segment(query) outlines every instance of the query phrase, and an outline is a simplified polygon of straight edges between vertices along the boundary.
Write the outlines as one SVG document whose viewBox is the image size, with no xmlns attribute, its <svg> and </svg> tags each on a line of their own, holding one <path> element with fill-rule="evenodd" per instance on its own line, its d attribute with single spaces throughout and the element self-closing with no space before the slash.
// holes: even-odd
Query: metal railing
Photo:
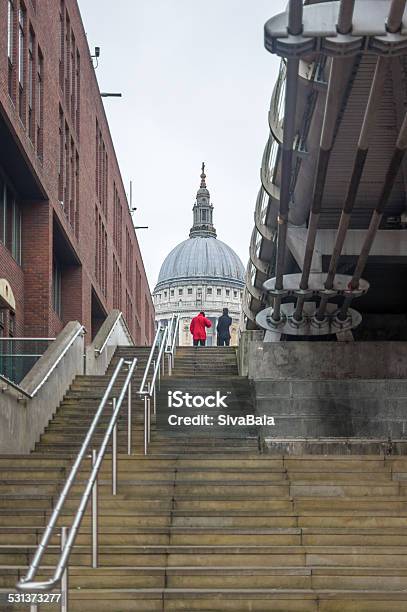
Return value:
<svg viewBox="0 0 407 612">
<path fill-rule="evenodd" d="M 167 340 L 167 345 L 165 351 L 167 355 L 168 361 L 168 367 L 169 375 L 172 376 L 172 370 L 174 366 L 174 362 L 176 351 L 177 342 L 179 326 L 180 322 L 180 317 L 178 313 L 174 313 L 171 318 Z"/>
<path fill-rule="evenodd" d="M 158 328 L 156 334 L 149 356 L 140 387 L 139 392 L 140 397 L 144 400 L 144 454 L 148 454 L 148 448 L 151 438 L 151 401 L 153 401 L 153 406 L 154 416 L 156 413 L 156 397 L 157 381 L 160 387 L 161 376 L 165 370 L 164 352 L 168 345 L 168 340 L 170 333 L 170 326 Z M 152 366 L 151 378 L 148 377 Z"/>
<path fill-rule="evenodd" d="M 0 379 L 6 384 L 17 390 L 21 393 L 26 397 L 32 399 L 36 395 L 62 360 L 71 347 L 79 336 L 85 334 L 86 330 L 84 326 L 81 326 L 72 337 L 65 347 L 52 364 L 38 384 L 36 386 L 32 392 L 28 392 L 22 388 L 14 381 L 13 381 L 6 376 L 0 374 Z M 54 341 L 56 339 L 45 339 L 49 341 L 52 340 Z M 16 340 L 24 340 L 20 338 L 16 338 Z"/>
<path fill-rule="evenodd" d="M 157 384 L 160 389 L 161 377 L 165 370 L 165 354 L 168 358 L 168 373 L 171 377 L 173 367 L 178 335 L 180 319 L 180 314 L 174 313 L 171 318 L 169 324 L 165 327 L 158 327 L 146 366 L 140 387 L 139 392 L 140 397 L 144 400 L 144 453 L 147 454 L 149 445 L 151 440 L 151 402 L 153 402 L 153 412 L 156 416 L 157 406 Z"/>
<path fill-rule="evenodd" d="M 123 325 L 129 338 L 132 340 L 130 332 L 128 328 L 122 312 L 119 312 L 105 339 L 101 347 L 95 349 L 95 353 L 96 357 L 102 354 L 106 347 L 109 341 L 119 322 L 121 322 Z"/>
<path fill-rule="evenodd" d="M 125 361 L 122 357 L 118 362 L 100 402 L 98 408 L 59 497 L 27 573 L 16 585 L 19 590 L 27 592 L 38 592 L 51 591 L 60 585 L 61 590 L 61 612 L 68 612 L 68 575 L 69 559 L 84 515 L 89 501 L 92 496 L 92 567 L 96 568 L 98 564 L 98 474 L 110 439 L 112 439 L 112 494 L 117 495 L 117 423 L 121 407 L 127 392 L 128 404 L 128 454 L 131 454 L 131 380 L 137 364 L 136 358 L 131 361 Z M 52 578 L 46 581 L 34 581 L 39 570 L 42 558 L 48 547 L 53 532 L 68 496 L 69 492 L 75 481 L 84 458 L 89 457 L 88 450 L 92 439 L 111 394 L 114 384 L 124 365 L 128 368 L 125 380 L 118 396 L 112 399 L 113 411 L 98 451 L 92 449 L 92 468 L 78 506 L 72 525 L 69 529 L 65 526 L 61 528 L 61 554 Z M 38 604 L 31 604 L 30 612 L 38 612 L 39 608 Z"/>
</svg>

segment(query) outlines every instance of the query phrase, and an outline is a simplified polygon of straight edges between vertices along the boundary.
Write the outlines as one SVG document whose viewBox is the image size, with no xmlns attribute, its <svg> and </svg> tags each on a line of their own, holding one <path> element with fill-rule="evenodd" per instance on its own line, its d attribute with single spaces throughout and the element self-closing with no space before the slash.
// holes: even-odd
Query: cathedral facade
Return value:
<svg viewBox="0 0 407 612">
<path fill-rule="evenodd" d="M 162 264 L 157 283 L 153 293 L 157 324 L 166 325 L 173 312 L 180 313 L 179 345 L 186 346 L 193 344 L 189 329 L 192 318 L 202 310 L 211 321 L 213 326 L 207 331 L 207 346 L 216 346 L 216 328 L 217 320 L 222 313 L 223 308 L 227 308 L 232 319 L 231 334 L 231 345 L 237 345 L 241 311 L 242 295 L 244 284 L 244 268 L 238 255 L 227 245 L 218 239 L 213 223 L 213 208 L 206 182 L 205 166 L 203 163 L 200 185 L 193 208 L 193 223 L 188 239 L 177 245 L 167 256 Z"/>
</svg>

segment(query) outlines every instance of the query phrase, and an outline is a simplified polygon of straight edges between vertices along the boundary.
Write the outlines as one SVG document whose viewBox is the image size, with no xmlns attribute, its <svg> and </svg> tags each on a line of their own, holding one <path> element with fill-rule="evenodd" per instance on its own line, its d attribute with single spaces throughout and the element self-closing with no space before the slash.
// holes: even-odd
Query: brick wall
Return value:
<svg viewBox="0 0 407 612">
<path fill-rule="evenodd" d="M 117 262 L 121 278 L 120 299 L 129 328 L 139 343 L 151 342 L 151 317 L 154 311 L 141 254 L 134 231 L 126 196 L 76 0 L 42 0 L 33 4 L 32 0 L 13 0 L 12 39 L 12 63 L 9 59 L 8 20 L 8 0 L 0 0 L 0 117 L 2 128 L 11 139 L 7 147 L 0 147 L 0 165 L 8 176 L 9 159 L 17 170 L 10 179 L 18 195 L 22 211 L 22 256 L 21 267 L 15 262 L 6 248 L 0 242 L 0 276 L 9 279 L 17 301 L 17 333 L 28 335 L 54 335 L 69 319 L 79 319 L 89 330 L 92 326 L 91 298 L 92 288 L 106 313 L 113 309 L 113 261 Z M 62 311 L 59 317 L 52 309 L 52 269 L 56 256 L 62 267 Z M 96 258 L 96 214 L 107 233 L 107 244 L 100 258 Z M 23 34 L 22 57 L 19 49 Z M 23 71 L 18 67 L 23 57 Z M 97 265 L 104 267 L 98 274 Z"/>
</svg>

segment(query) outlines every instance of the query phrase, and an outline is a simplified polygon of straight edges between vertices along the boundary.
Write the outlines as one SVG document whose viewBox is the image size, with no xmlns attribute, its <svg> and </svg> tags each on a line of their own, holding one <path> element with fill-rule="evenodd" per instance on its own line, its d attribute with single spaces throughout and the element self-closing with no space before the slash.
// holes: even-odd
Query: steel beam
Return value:
<svg viewBox="0 0 407 612">
<path fill-rule="evenodd" d="M 343 320 L 347 315 L 347 311 L 353 299 L 352 291 L 358 290 L 360 280 L 383 216 L 384 211 L 389 199 L 396 179 L 404 158 L 407 148 L 407 112 L 402 124 L 391 160 L 387 170 L 385 179 L 381 193 L 376 207 L 372 215 L 370 223 L 356 266 L 350 285 L 350 293 L 344 300 L 339 317 Z"/>
<path fill-rule="evenodd" d="M 303 27 L 302 21 L 303 17 L 303 4 L 302 0 L 289 0 L 288 13 L 288 31 L 290 35 L 296 36 L 302 33 Z"/>
<path fill-rule="evenodd" d="M 322 206 L 322 201 L 331 152 L 333 145 L 337 120 L 339 111 L 343 98 L 343 88 L 344 62 L 347 61 L 334 58 L 331 65 L 328 86 L 318 157 L 311 212 L 309 221 L 302 274 L 300 288 L 301 292 L 306 292 L 311 268 L 320 213 Z M 294 317 L 297 321 L 301 320 L 303 307 L 306 297 L 306 293 L 298 296 Z"/>
<path fill-rule="evenodd" d="M 406 0 L 392 0 L 389 15 L 386 24 L 386 28 L 388 32 L 393 33 L 397 33 L 401 29 L 403 16 L 405 10 L 406 4 Z"/>
<path fill-rule="evenodd" d="M 343 246 L 349 226 L 353 209 L 357 196 L 371 141 L 373 130 L 375 126 L 385 81 L 389 66 L 389 61 L 387 58 L 379 57 L 376 64 L 375 72 L 371 87 L 358 142 L 357 150 L 353 166 L 352 173 L 344 203 L 342 209 L 340 221 L 331 258 L 327 277 L 325 287 L 327 294 L 322 296 L 316 316 L 318 320 L 322 320 L 324 316 L 327 303 L 329 299 L 329 291 L 332 289 L 336 272 Z"/>
<path fill-rule="evenodd" d="M 284 270 L 287 232 L 292 166 L 293 149 L 297 100 L 299 59 L 287 59 L 284 124 L 282 150 L 280 200 L 278 220 L 276 267 L 276 288 L 282 291 Z M 299 35 L 302 30 L 303 0 L 290 0 L 288 8 L 288 32 L 292 35 Z M 280 318 L 281 297 L 276 297 L 274 301 L 273 317 L 277 322 Z"/>
<path fill-rule="evenodd" d="M 355 2 L 355 0 L 341 0 L 341 2 L 338 19 L 337 29 L 338 33 L 345 35 L 349 34 L 352 30 L 352 24 Z"/>
</svg>

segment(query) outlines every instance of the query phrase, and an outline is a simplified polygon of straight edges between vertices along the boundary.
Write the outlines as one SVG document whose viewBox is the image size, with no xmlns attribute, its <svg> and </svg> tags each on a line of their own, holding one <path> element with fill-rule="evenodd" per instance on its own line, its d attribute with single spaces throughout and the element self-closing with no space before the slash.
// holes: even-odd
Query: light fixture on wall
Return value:
<svg viewBox="0 0 407 612">
<path fill-rule="evenodd" d="M 102 98 L 109 97 L 122 97 L 122 93 L 118 92 L 101 92 L 100 94 Z"/>
</svg>

